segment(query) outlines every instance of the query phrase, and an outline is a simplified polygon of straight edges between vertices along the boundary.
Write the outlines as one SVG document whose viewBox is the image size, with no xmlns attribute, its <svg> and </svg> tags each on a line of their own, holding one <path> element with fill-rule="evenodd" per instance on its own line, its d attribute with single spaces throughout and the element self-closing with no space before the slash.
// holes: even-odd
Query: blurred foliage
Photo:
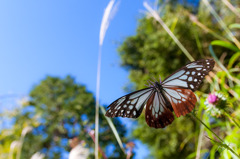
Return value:
<svg viewBox="0 0 240 159">
<path fill-rule="evenodd" d="M 0 141 L 1 144 L 6 150 L 1 149 L 1 153 L 10 151 L 9 150 L 11 142 L 20 138 L 22 130 L 27 126 L 33 127 L 32 132 L 27 134 L 24 139 L 21 156 L 22 159 L 30 158 L 35 152 L 39 151 L 45 154 L 47 158 L 59 159 L 63 151 L 69 151 L 68 139 L 77 136 L 86 143 L 86 147 L 93 153 L 94 143 L 88 133 L 92 129 L 94 129 L 95 102 L 92 93 L 88 92 L 85 87 L 75 82 L 73 78 L 69 76 L 63 79 L 48 76 L 46 79 L 42 80 L 40 84 L 34 87 L 30 93 L 30 100 L 21 107 L 16 109 L 8 116 L 14 118 L 14 124 L 12 128 L 1 130 Z M 116 145 L 111 153 L 107 153 L 110 158 L 122 158 L 119 156 L 124 156 L 116 141 L 116 140 L 106 120 L 100 110 L 100 145 L 102 149 L 106 150 L 107 145 L 108 146 Z M 122 136 L 122 141 L 127 141 L 124 137 L 125 133 L 125 129 L 120 123 L 118 119 L 114 119 L 113 121 L 120 136 Z M 1 157 L 2 158 L 8 158 L 6 157 Z"/>
<path fill-rule="evenodd" d="M 212 74 L 208 80 L 208 85 L 205 81 L 200 90 L 196 92 L 200 100 L 196 106 L 195 114 L 201 119 L 221 137 L 228 144 L 232 146 L 236 153 L 240 154 L 240 142 L 239 138 L 240 128 L 235 124 L 240 122 L 240 116 L 238 114 L 240 110 L 240 104 L 239 100 L 240 94 L 240 83 L 238 83 L 240 76 L 240 59 L 239 48 L 230 40 L 224 29 L 215 18 L 210 13 L 202 2 L 199 5 L 195 14 L 190 14 L 193 9 L 180 5 L 167 5 L 163 8 L 164 0 L 160 4 L 161 11 L 158 11 L 166 25 L 167 25 L 183 45 L 191 54 L 195 59 L 208 58 L 213 57 L 217 63 L 215 69 L 216 75 Z M 126 38 L 119 48 L 122 64 L 129 72 L 129 77 L 134 86 L 128 85 L 126 90 L 131 91 L 144 88 L 147 80 L 160 75 L 165 78 L 175 70 L 186 64 L 188 60 L 161 25 L 148 14 L 140 19 L 135 35 Z M 144 115 L 141 115 L 137 127 L 133 132 L 133 136 L 139 139 L 150 148 L 151 153 L 154 158 L 199 158 L 199 155 L 212 158 L 229 158 L 236 157 L 222 146 L 202 135 L 206 132 L 209 137 L 215 139 L 210 131 L 205 129 L 204 133 L 200 128 L 201 124 L 193 118 L 183 117 L 178 118 L 170 125 L 163 129 L 156 129 L 148 127 L 145 121 Z M 217 117 L 205 112 L 206 106 L 204 102 L 207 96 L 204 92 L 220 92 L 226 95 L 228 103 L 221 116 Z M 222 19 L 226 26 L 231 26 L 233 35 L 239 40 L 239 30 L 237 23 L 239 20 L 231 10 L 220 1 L 211 1 L 211 4 Z M 234 6 L 237 7 L 238 3 L 234 1 Z M 208 48 L 211 44 L 214 49 Z"/>
</svg>

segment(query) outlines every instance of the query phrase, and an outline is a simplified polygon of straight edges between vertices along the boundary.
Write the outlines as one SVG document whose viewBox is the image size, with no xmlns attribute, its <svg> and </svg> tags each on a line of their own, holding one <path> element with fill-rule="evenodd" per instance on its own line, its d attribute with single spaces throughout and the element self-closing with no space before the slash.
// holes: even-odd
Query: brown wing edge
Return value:
<svg viewBox="0 0 240 159">
<path fill-rule="evenodd" d="M 181 103 L 177 103 L 177 104 L 175 103 L 171 100 L 170 102 L 173 108 L 174 112 L 177 117 L 184 116 L 189 113 L 193 110 L 197 101 L 197 99 L 194 93 L 189 89 L 181 89 L 183 93 L 184 94 L 188 96 L 185 100 L 186 101 L 181 100 Z"/>
</svg>

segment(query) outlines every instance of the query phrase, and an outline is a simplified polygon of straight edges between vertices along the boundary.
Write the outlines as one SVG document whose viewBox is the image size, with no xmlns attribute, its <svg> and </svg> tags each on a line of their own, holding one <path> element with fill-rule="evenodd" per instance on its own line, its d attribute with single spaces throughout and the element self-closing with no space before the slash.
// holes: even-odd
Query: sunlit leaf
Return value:
<svg viewBox="0 0 240 159">
<path fill-rule="evenodd" d="M 240 24 L 239 23 L 235 23 L 228 26 L 230 27 L 228 28 L 233 29 L 240 29 Z"/>
<path fill-rule="evenodd" d="M 215 40 L 211 42 L 211 45 L 221 46 L 229 49 L 236 52 L 240 50 L 233 44 L 229 42 L 220 40 Z"/>
<path fill-rule="evenodd" d="M 234 54 L 230 59 L 228 65 L 228 69 L 232 68 L 232 66 L 236 60 L 238 60 L 240 56 L 240 52 L 238 52 Z"/>
</svg>

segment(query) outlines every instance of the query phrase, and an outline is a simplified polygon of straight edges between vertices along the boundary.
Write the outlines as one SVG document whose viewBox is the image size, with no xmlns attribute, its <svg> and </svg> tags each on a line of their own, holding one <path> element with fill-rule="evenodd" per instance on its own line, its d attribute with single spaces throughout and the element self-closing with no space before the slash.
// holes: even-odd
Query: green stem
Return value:
<svg viewBox="0 0 240 159">
<path fill-rule="evenodd" d="M 191 114 L 203 125 L 213 134 L 214 134 L 214 136 L 218 138 L 221 142 L 224 142 L 218 135 L 209 128 L 206 124 L 193 113 Z"/>
<path fill-rule="evenodd" d="M 240 157 L 237 153 L 232 150 L 232 148 L 231 148 L 226 144 L 224 142 L 218 135 L 214 132 L 200 119 L 193 113 L 192 112 L 192 116 L 196 118 L 194 119 L 196 119 L 203 125 L 216 137 L 222 142 L 221 144 L 223 145 L 235 155 L 239 158 L 240 158 Z"/>
<path fill-rule="evenodd" d="M 233 119 L 231 115 L 229 115 L 226 111 L 225 114 L 230 120 L 234 122 L 235 125 L 239 128 L 240 128 L 240 125 L 235 121 L 237 120 Z"/>
</svg>

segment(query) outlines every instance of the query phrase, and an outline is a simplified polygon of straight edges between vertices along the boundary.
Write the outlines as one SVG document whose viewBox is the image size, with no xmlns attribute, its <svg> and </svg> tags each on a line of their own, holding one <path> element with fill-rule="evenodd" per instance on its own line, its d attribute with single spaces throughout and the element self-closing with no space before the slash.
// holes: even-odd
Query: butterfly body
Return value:
<svg viewBox="0 0 240 159">
<path fill-rule="evenodd" d="M 163 87 L 162 87 L 161 83 L 156 82 L 154 83 L 155 85 L 154 86 L 157 91 L 162 92 L 163 91 Z"/>
<path fill-rule="evenodd" d="M 159 128 L 163 128 L 168 125 L 172 123 L 174 119 L 173 110 L 177 117 L 183 116 L 192 111 L 197 101 L 195 94 L 193 92 L 198 88 L 204 77 L 206 75 L 213 69 L 215 62 L 211 59 L 201 60 L 192 62 L 178 70 L 168 77 L 163 81 L 149 81 L 149 87 L 138 91 L 133 92 L 118 99 L 108 106 L 108 111 L 106 112 L 106 116 L 111 117 L 118 117 L 118 116 L 131 118 L 135 118 L 139 117 L 144 107 L 146 106 L 145 117 L 146 122 L 150 127 Z"/>
</svg>

